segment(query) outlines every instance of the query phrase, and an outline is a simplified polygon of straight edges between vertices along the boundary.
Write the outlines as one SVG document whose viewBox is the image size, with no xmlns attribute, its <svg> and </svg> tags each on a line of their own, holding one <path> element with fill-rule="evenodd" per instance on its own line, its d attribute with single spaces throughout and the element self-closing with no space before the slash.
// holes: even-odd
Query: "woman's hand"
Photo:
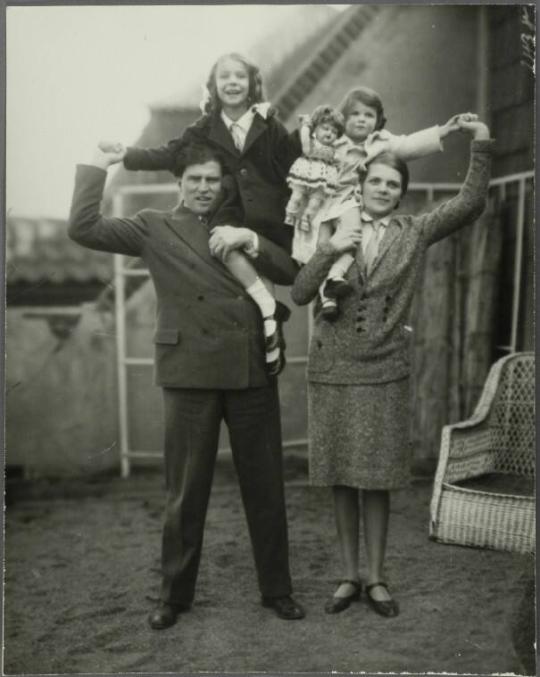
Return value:
<svg viewBox="0 0 540 677">
<path fill-rule="evenodd" d="M 461 114 L 457 114 L 453 116 L 443 125 L 439 127 L 440 133 L 440 139 L 444 138 L 450 134 L 461 130 L 459 122 L 460 119 L 470 121 L 474 121 L 478 120 L 478 116 L 473 113 L 463 113 Z"/>
<path fill-rule="evenodd" d="M 333 234 L 328 241 L 331 247 L 339 254 L 356 248 L 360 241 L 362 229 L 360 224 L 342 224 Z"/>
<path fill-rule="evenodd" d="M 459 116 L 457 123 L 459 126 L 460 130 L 470 133 L 475 140 L 485 140 L 490 138 L 490 131 L 486 124 L 476 118 L 472 120 L 467 119 L 466 116 Z"/>
</svg>

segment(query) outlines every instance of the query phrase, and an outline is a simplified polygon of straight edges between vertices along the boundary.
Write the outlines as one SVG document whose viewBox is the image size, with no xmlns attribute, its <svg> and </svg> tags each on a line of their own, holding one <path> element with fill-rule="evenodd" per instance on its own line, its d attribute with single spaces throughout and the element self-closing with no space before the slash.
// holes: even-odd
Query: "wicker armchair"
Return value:
<svg viewBox="0 0 540 677">
<path fill-rule="evenodd" d="M 535 506 L 533 477 L 535 473 L 535 372 L 534 352 L 514 354 L 499 360 L 492 366 L 478 404 L 471 419 L 443 427 L 439 462 L 435 477 L 431 508 L 430 537 L 439 542 L 520 552 L 535 552 Z M 529 488 L 529 495 L 479 490 L 457 484 L 489 474 L 519 477 Z"/>
</svg>

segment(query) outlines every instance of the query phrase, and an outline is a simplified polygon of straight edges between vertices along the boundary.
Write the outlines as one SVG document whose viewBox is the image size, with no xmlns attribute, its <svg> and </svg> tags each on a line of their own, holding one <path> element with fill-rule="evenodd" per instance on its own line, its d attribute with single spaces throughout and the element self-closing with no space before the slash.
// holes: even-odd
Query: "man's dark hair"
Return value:
<svg viewBox="0 0 540 677">
<path fill-rule="evenodd" d="M 222 174 L 226 174 L 226 168 L 224 160 L 220 153 L 209 146 L 201 143 L 191 143 L 182 147 L 176 158 L 174 172 L 175 177 L 181 178 L 187 167 L 198 164 L 203 164 L 207 162 L 214 161 L 220 165 Z"/>
</svg>

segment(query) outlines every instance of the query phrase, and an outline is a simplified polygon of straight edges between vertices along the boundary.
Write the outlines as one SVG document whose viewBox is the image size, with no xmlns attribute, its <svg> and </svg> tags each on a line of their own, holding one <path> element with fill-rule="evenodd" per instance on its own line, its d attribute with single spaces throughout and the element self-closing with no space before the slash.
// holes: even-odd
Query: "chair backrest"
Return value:
<svg viewBox="0 0 540 677">
<path fill-rule="evenodd" d="M 523 476 L 533 477 L 535 473 L 535 359 L 532 353 L 517 354 L 505 360 L 497 385 L 490 418 L 491 447 L 494 453 L 494 471 L 502 473 Z"/>
</svg>

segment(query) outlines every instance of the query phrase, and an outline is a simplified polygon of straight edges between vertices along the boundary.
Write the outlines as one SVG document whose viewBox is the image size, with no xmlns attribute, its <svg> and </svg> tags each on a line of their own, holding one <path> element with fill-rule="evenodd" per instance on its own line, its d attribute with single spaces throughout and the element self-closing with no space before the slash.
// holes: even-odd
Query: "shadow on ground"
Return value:
<svg viewBox="0 0 540 677">
<path fill-rule="evenodd" d="M 306 486 L 304 463 L 287 462 L 287 500 L 290 529 L 291 563 L 296 596 L 308 610 L 305 621 L 284 622 L 260 606 L 245 520 L 238 488 L 228 459 L 219 461 L 209 511 L 195 606 L 173 628 L 157 633 L 147 628 L 146 617 L 158 595 L 160 533 L 164 498 L 161 474 L 155 471 L 139 472 L 126 481 L 116 478 L 22 485 L 10 494 L 6 513 L 4 625 L 4 674 L 167 672 L 374 672 L 535 673 L 530 641 L 518 659 L 512 643 L 516 621 L 526 625 L 516 632 L 522 638 L 533 629 L 518 613 L 524 578 L 531 578 L 533 567 L 531 558 L 515 554 L 436 544 L 427 539 L 431 482 L 422 478 L 393 499 L 386 574 L 403 612 L 395 619 L 379 618 L 361 601 L 339 616 L 326 616 L 322 608 L 339 575 L 330 493 Z"/>
</svg>

